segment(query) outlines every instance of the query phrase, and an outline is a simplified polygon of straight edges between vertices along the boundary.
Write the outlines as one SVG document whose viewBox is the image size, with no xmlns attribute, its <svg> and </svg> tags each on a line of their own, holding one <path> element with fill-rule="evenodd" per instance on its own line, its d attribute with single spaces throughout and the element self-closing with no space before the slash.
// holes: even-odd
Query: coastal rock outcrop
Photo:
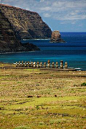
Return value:
<svg viewBox="0 0 86 129">
<path fill-rule="evenodd" d="M 28 44 L 22 44 L 16 37 L 16 33 L 13 28 L 11 24 L 7 18 L 6 16 L 5 18 L 5 16 L 1 10 L 1 7 L 0 10 L 0 53 L 11 52 L 26 51 L 38 50 L 40 49 L 35 46 L 35 45 L 27 43 Z"/>
<path fill-rule="evenodd" d="M 65 42 L 61 37 L 61 35 L 59 31 L 53 31 L 52 33 L 50 42 L 53 43 L 64 43 Z"/>
<path fill-rule="evenodd" d="M 17 38 L 21 40 L 22 39 L 43 39 L 50 38 L 51 36 L 51 32 L 52 34 L 51 30 L 45 22 L 43 22 L 43 21 L 39 15 L 38 13 L 29 11 L 19 8 L 11 6 L 0 4 L 0 9 L 4 15 L 9 21 L 11 25 L 12 26 L 14 31 L 15 31 Z"/>
</svg>

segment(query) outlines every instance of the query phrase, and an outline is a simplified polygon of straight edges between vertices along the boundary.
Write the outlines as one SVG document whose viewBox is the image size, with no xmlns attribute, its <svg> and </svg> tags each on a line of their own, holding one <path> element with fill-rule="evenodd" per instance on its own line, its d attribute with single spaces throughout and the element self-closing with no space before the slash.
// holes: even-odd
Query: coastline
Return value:
<svg viewBox="0 0 86 129">
<path fill-rule="evenodd" d="M 48 71 L 46 70 L 51 71 L 62 71 L 62 72 L 66 71 L 70 72 L 68 71 L 86 71 L 86 70 L 82 70 L 79 68 L 75 68 L 69 67 L 66 69 L 62 68 L 64 69 L 56 68 L 47 68 L 49 67 L 43 68 L 38 67 L 40 68 L 35 67 L 37 68 L 31 67 L 16 67 L 16 62 L 14 63 L 10 63 L 0 62 L 0 69 L 5 69 L 3 68 L 8 69 L 36 69 L 43 70 Z"/>
<path fill-rule="evenodd" d="M 16 52 L 16 55 L 15 52 L 2 53 L 0 55 L 0 61 L 6 62 L 10 62 L 13 63 L 17 61 L 18 63 L 19 59 L 21 62 L 22 60 L 25 61 L 33 61 L 37 62 L 37 61 L 45 63 L 48 59 L 52 62 L 60 62 L 60 60 L 67 61 L 70 68 L 71 67 L 78 68 L 82 68 L 82 70 L 86 70 L 86 64 L 85 66 L 86 62 L 86 33 L 82 34 L 80 32 L 79 36 L 78 33 L 72 33 L 74 32 L 70 33 L 69 33 L 62 35 L 62 38 L 66 40 L 64 41 L 67 41 L 67 43 L 57 43 L 59 44 L 53 43 L 54 44 L 47 42 L 50 40 L 43 40 L 39 41 L 41 40 L 34 41 L 32 40 L 31 42 L 40 48 L 41 51 L 30 51 Z"/>
<path fill-rule="evenodd" d="M 20 53 L 30 52 L 41 51 L 39 50 L 33 50 L 31 51 L 20 51 L 8 52 L 0 53 L 0 55 L 3 54 L 7 54 Z"/>
</svg>

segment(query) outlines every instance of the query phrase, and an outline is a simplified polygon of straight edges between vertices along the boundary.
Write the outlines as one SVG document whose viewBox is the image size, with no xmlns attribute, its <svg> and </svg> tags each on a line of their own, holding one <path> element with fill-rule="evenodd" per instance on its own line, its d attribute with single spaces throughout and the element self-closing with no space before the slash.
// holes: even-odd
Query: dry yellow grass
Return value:
<svg viewBox="0 0 86 129">
<path fill-rule="evenodd" d="M 86 71 L 71 71 L 67 72 L 63 71 L 52 71 L 36 69 L 0 69 L 0 129 L 85 129 L 86 127 L 86 86 L 81 86 L 82 82 L 86 82 Z M 28 98 L 31 97 L 32 95 L 32 98 Z"/>
</svg>

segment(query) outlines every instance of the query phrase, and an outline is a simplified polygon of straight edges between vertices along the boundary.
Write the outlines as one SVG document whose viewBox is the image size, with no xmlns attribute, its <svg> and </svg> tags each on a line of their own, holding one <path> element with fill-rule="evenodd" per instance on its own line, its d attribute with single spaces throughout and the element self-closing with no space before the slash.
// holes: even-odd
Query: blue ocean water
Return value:
<svg viewBox="0 0 86 129">
<path fill-rule="evenodd" d="M 0 55 L 0 61 L 4 62 L 13 63 L 17 61 L 38 61 L 47 62 L 47 60 L 50 60 L 52 62 L 56 62 L 56 61 L 60 62 L 60 60 L 63 60 L 63 62 L 68 62 L 68 65 L 69 67 L 80 68 L 83 70 L 86 70 L 86 32 L 62 32 L 61 34 L 62 38 L 67 42 L 65 43 L 52 43 L 48 42 L 51 40 L 48 39 L 44 40 L 44 39 L 42 40 L 23 40 L 22 43 L 28 42 L 29 41 L 29 42 L 34 44 L 38 46 L 41 50 L 42 51 L 27 52 L 17 53 L 1 54 Z"/>
</svg>

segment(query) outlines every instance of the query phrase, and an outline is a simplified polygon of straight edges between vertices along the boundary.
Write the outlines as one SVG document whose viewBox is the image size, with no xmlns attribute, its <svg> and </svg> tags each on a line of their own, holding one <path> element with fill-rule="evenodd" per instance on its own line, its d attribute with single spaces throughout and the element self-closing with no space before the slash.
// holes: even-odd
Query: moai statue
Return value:
<svg viewBox="0 0 86 129">
<path fill-rule="evenodd" d="M 24 66 L 27 67 L 27 63 L 26 60 Z"/>
<path fill-rule="evenodd" d="M 69 68 L 68 67 L 68 63 L 66 61 L 65 63 L 65 69 Z"/>
<path fill-rule="evenodd" d="M 29 62 L 29 67 L 31 67 L 31 62 Z"/>
<path fill-rule="evenodd" d="M 28 68 L 30 65 L 29 64 L 29 60 L 27 63 Z"/>
<path fill-rule="evenodd" d="M 58 62 L 56 62 L 56 68 L 58 68 Z"/>
<path fill-rule="evenodd" d="M 18 63 L 16 61 L 16 67 L 18 67 Z"/>
<path fill-rule="evenodd" d="M 33 67 L 33 62 L 31 62 L 31 67 Z"/>
<path fill-rule="evenodd" d="M 50 60 L 48 60 L 48 63 L 50 63 Z"/>
<path fill-rule="evenodd" d="M 50 67 L 50 60 L 48 60 L 48 64 L 47 65 L 49 69 Z"/>
<path fill-rule="evenodd" d="M 46 62 L 44 62 L 44 68 L 46 68 Z"/>
<path fill-rule="evenodd" d="M 36 68 L 36 62 L 34 62 L 33 65 L 34 68 Z"/>
<path fill-rule="evenodd" d="M 24 64 L 24 63 L 23 60 L 21 65 L 23 68 Z"/>
<path fill-rule="evenodd" d="M 60 63 L 60 68 L 63 69 L 63 60 L 61 60 Z"/>
<path fill-rule="evenodd" d="M 40 62 L 40 68 L 42 68 L 42 62 Z"/>
<path fill-rule="evenodd" d="M 37 68 L 39 68 L 39 62 L 37 62 Z"/>
<path fill-rule="evenodd" d="M 21 65 L 20 60 L 19 62 L 19 68 Z"/>
<path fill-rule="evenodd" d="M 52 62 L 52 68 L 56 67 L 54 66 L 54 62 Z"/>
</svg>

